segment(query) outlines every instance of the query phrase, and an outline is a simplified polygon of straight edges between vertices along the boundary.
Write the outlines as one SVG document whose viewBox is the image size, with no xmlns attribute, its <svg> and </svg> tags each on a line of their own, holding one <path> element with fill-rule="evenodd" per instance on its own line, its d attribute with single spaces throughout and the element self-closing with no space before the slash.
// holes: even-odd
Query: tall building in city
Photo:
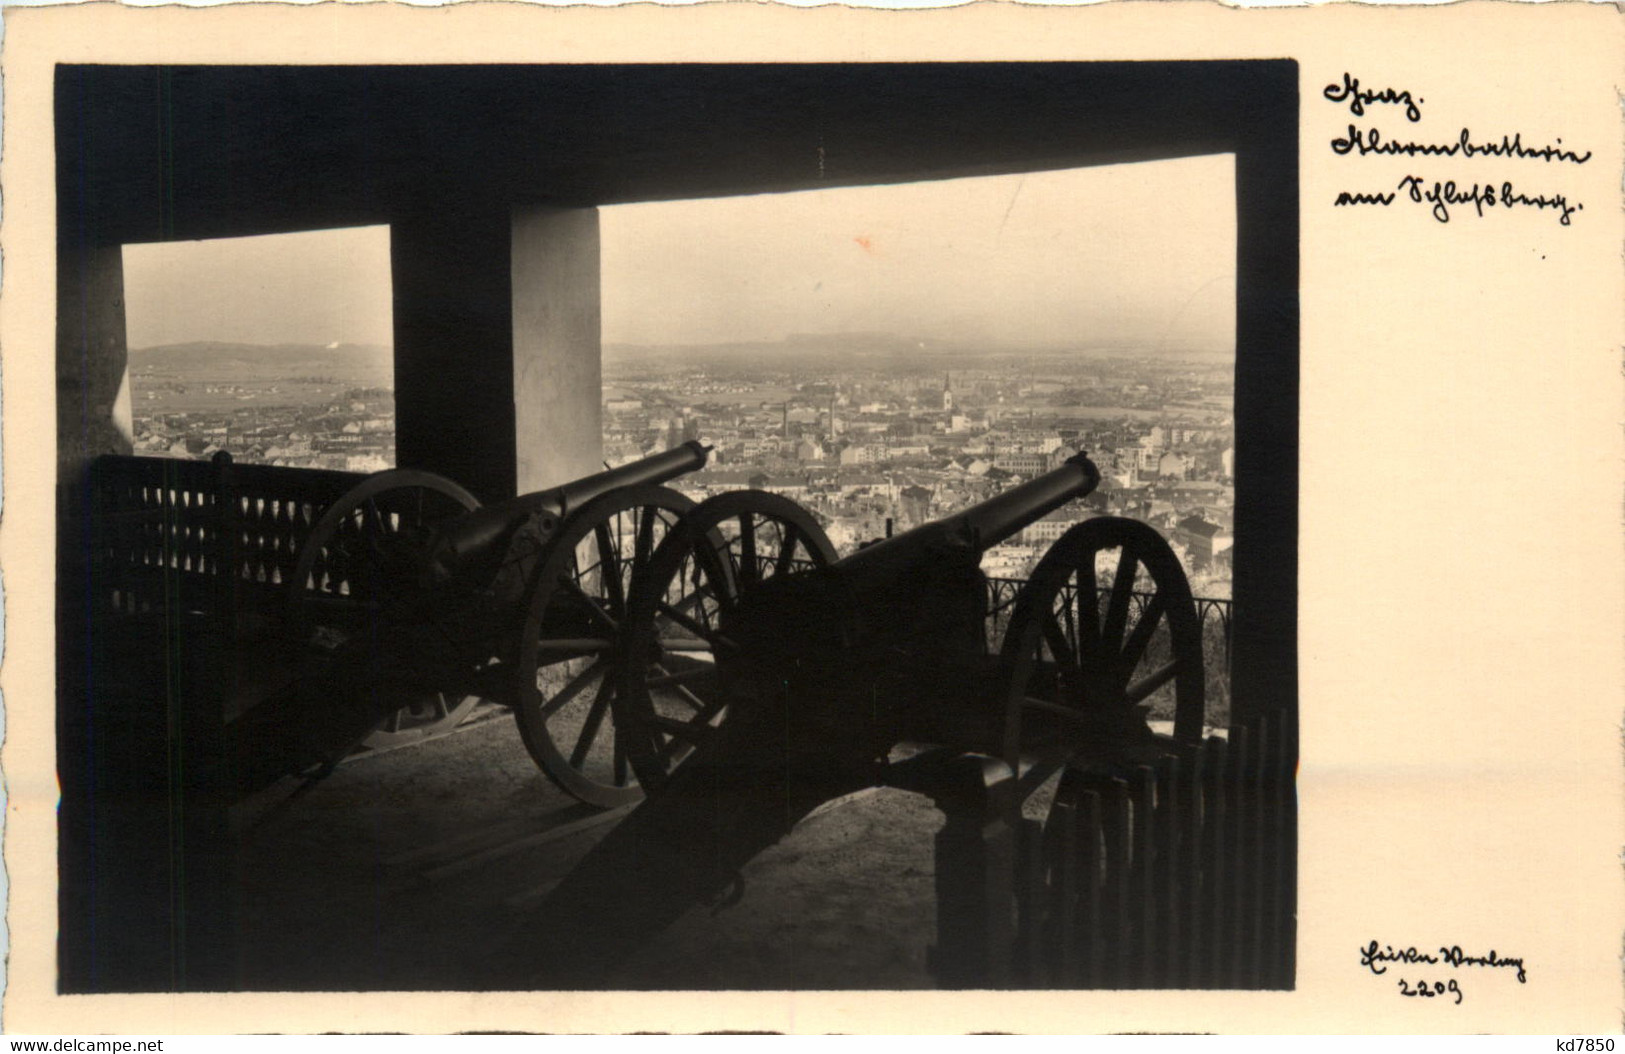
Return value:
<svg viewBox="0 0 1625 1054">
<path fill-rule="evenodd" d="M 942 392 L 942 408 L 944 412 L 951 412 L 954 408 L 954 398 L 951 386 L 951 372 L 945 373 L 944 384 Z"/>
</svg>

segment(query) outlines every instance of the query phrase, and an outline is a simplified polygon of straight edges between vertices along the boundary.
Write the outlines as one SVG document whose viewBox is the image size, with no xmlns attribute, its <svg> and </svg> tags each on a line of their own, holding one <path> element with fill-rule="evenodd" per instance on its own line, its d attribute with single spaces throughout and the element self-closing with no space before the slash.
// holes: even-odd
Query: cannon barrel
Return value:
<svg viewBox="0 0 1625 1054">
<path fill-rule="evenodd" d="M 586 503 L 612 490 L 628 486 L 661 484 L 704 467 L 712 448 L 698 441 L 691 440 L 669 450 L 549 489 L 517 497 L 510 502 L 535 512 L 552 513 L 561 520 Z"/>
<path fill-rule="evenodd" d="M 661 484 L 705 466 L 711 447 L 696 441 L 688 441 L 667 451 L 546 490 L 530 493 L 473 511 L 438 525 L 425 547 L 426 582 L 446 582 L 465 575 L 477 577 L 490 572 L 490 565 L 501 558 L 506 542 L 520 526 L 533 517 L 541 521 L 542 530 L 549 532 L 577 509 L 601 495 L 621 487 Z"/>
<path fill-rule="evenodd" d="M 979 553 L 1009 538 L 1068 501 L 1091 493 L 1100 481 L 1100 472 L 1082 451 L 1057 468 L 950 517 L 930 523 L 869 546 L 833 565 L 849 575 L 868 576 L 891 566 L 912 562 L 917 552 L 945 547 L 966 549 Z"/>
<path fill-rule="evenodd" d="M 892 648 L 911 637 L 948 638 L 973 648 L 980 639 L 984 587 L 979 567 L 982 553 L 1074 498 L 1085 496 L 1097 487 L 1101 474 L 1084 453 L 1078 453 L 1056 469 L 961 512 L 873 544 L 826 567 L 803 574 L 774 577 L 745 597 L 727 620 L 728 634 L 748 651 L 764 657 L 770 654 L 816 655 L 832 648 Z M 785 626 L 796 626 L 794 634 L 782 633 Z"/>
</svg>

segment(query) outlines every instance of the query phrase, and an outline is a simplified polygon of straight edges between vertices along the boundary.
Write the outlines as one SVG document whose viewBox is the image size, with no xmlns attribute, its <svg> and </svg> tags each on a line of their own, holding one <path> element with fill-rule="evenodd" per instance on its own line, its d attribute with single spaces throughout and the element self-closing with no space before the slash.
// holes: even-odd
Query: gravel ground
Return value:
<svg viewBox="0 0 1625 1054">
<path fill-rule="evenodd" d="M 603 821 L 541 844 L 514 844 L 565 823 L 588 824 L 597 816 L 554 788 L 533 765 L 507 715 L 495 713 L 452 736 L 349 761 L 306 793 L 290 799 L 287 783 L 239 806 L 235 819 L 242 831 L 237 893 L 238 990 L 445 990 L 523 986 L 524 963 L 493 967 L 487 951 L 522 925 L 543 893 L 610 828 Z M 935 929 L 931 840 L 942 818 L 927 801 L 900 791 L 874 791 L 854 796 L 804 821 L 788 838 L 756 858 L 744 871 L 744 896 L 725 909 L 697 908 L 650 942 L 617 973 L 614 987 L 633 989 L 912 989 L 932 987 L 925 960 Z"/>
</svg>

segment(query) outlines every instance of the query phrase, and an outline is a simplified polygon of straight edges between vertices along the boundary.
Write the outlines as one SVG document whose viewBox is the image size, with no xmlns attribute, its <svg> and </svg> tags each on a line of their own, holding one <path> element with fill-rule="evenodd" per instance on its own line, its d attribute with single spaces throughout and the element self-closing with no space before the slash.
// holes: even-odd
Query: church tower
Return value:
<svg viewBox="0 0 1625 1054">
<path fill-rule="evenodd" d="M 945 373 L 944 384 L 942 392 L 942 408 L 944 412 L 952 412 L 954 408 L 954 399 L 951 384 L 951 372 Z"/>
</svg>

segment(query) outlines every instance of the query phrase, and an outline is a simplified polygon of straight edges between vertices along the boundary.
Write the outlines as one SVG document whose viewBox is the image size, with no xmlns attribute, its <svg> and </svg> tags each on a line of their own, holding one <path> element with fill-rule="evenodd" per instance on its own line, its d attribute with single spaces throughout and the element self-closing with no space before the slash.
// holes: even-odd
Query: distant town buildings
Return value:
<svg viewBox="0 0 1625 1054">
<path fill-rule="evenodd" d="M 866 364 L 860 357 L 803 354 L 797 362 L 777 365 L 767 356 L 703 363 L 675 357 L 605 362 L 603 410 L 605 461 L 615 465 L 698 438 L 715 446 L 710 466 L 673 484 L 696 498 L 747 486 L 787 494 L 813 511 L 842 552 L 878 536 L 945 516 L 1052 469 L 1082 449 L 1100 467 L 1103 479 L 1097 493 L 1053 512 L 988 554 L 985 571 L 1021 578 L 1056 539 L 1084 518 L 1107 514 L 1137 518 L 1157 528 L 1180 555 L 1199 595 L 1228 596 L 1234 496 L 1233 366 L 1228 362 L 1053 354 L 1040 361 L 991 352 L 984 356 L 957 353 L 952 371 L 900 357 Z M 394 463 L 394 402 L 389 389 L 343 384 L 329 377 L 285 378 L 258 383 L 157 375 L 136 378 L 136 453 L 203 459 L 222 449 L 243 461 L 370 473 Z"/>
<path fill-rule="evenodd" d="M 394 467 L 394 404 L 392 392 L 384 388 L 342 388 L 332 384 L 330 391 L 305 391 L 303 400 L 296 401 L 295 386 L 242 383 L 230 385 L 173 385 L 148 389 L 136 401 L 141 410 L 135 418 L 134 446 L 136 454 L 205 459 L 224 449 L 239 461 L 293 467 L 329 469 L 368 473 Z M 219 405 L 219 399 L 199 400 L 196 394 L 241 396 L 230 407 Z"/>
<path fill-rule="evenodd" d="M 667 443 L 673 416 L 695 423 L 698 437 L 717 446 L 712 467 L 673 484 L 696 498 L 753 485 L 790 496 L 814 512 L 840 551 L 882 535 L 889 519 L 896 530 L 940 518 L 1053 468 L 1083 449 L 1102 470 L 1103 484 L 1097 494 L 1059 509 L 988 554 L 983 567 L 991 574 L 1025 575 L 1052 542 L 1078 521 L 1101 514 L 1135 517 L 1158 527 L 1184 561 L 1202 595 L 1228 596 L 1233 457 L 1232 370 L 1230 363 L 1189 364 L 1153 359 L 1050 356 L 1042 367 L 990 353 L 984 360 L 960 355 L 961 367 L 922 376 L 921 364 L 861 367 L 836 354 L 818 366 L 775 366 L 766 358 L 739 365 L 706 364 L 704 371 L 657 362 L 605 364 L 605 456 L 615 464 Z M 1212 526 L 1215 532 L 1178 526 L 1189 519 Z"/>
</svg>

